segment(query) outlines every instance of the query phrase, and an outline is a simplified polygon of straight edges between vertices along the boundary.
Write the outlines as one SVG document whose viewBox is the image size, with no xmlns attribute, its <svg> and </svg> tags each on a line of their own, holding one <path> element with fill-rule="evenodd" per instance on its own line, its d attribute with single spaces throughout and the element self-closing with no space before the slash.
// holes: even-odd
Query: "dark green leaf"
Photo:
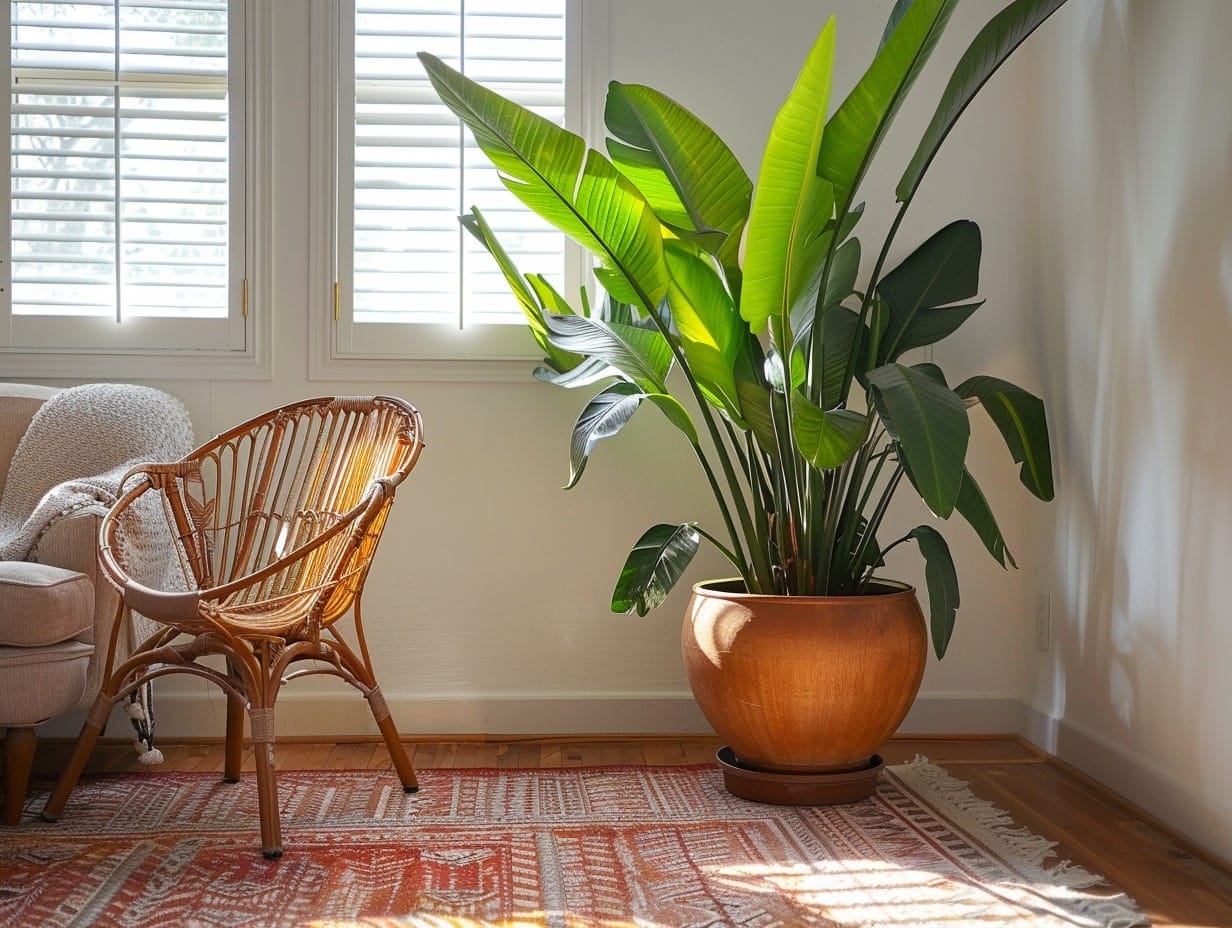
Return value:
<svg viewBox="0 0 1232 928">
<path fill-rule="evenodd" d="M 725 265 L 735 266 L 741 231 L 747 220 L 753 185 L 729 147 L 704 123 L 680 104 L 650 87 L 610 83 L 605 112 L 606 127 L 619 141 L 608 140 L 609 153 L 619 169 L 639 188 L 662 219 L 679 232 L 690 234 L 701 247 L 721 257 Z"/>
<path fill-rule="evenodd" d="M 939 659 L 944 657 L 952 635 L 960 600 L 957 575 L 949 548 L 941 534 L 929 526 L 921 525 L 910 532 L 909 537 L 915 539 L 925 560 L 925 575 L 929 596 L 931 634 L 935 652 Z"/>
<path fill-rule="evenodd" d="M 948 225 L 932 236 L 878 283 L 877 292 L 886 302 L 890 311 L 888 324 L 877 359 L 882 364 L 897 360 L 905 351 L 934 343 L 952 333 L 980 304 L 939 308 L 974 296 L 978 291 L 981 239 L 979 228 L 973 221 L 961 220 Z"/>
<path fill-rule="evenodd" d="M 888 364 L 869 372 L 868 377 L 875 406 L 886 427 L 897 440 L 911 469 L 915 483 L 925 502 L 936 515 L 946 518 L 952 513 L 963 479 L 965 454 L 969 438 L 969 423 L 964 402 L 960 397 L 925 374 L 899 364 Z"/>
<path fill-rule="evenodd" d="M 599 440 L 613 436 L 619 432 L 635 413 L 646 396 L 636 385 L 620 382 L 606 388 L 594 397 L 581 412 L 575 424 L 570 441 L 570 478 L 564 489 L 573 488 L 581 478 L 593 446 Z"/>
<path fill-rule="evenodd" d="M 771 404 L 773 400 L 781 403 L 784 411 L 786 405 L 782 394 L 773 391 L 765 385 L 746 380 L 738 380 L 737 391 L 740 402 L 742 416 L 763 452 L 777 457 L 778 443 L 774 417 Z"/>
<path fill-rule="evenodd" d="M 955 508 L 973 528 L 989 552 L 1003 567 L 1009 566 L 1018 567 L 1007 547 L 1005 541 L 985 496 L 969 471 L 965 471 L 964 480 L 957 499 Z"/>
<path fill-rule="evenodd" d="M 913 197 L 922 177 L 958 118 L 978 92 L 1015 49 L 1054 12 L 1063 4 L 1066 0 L 1016 0 L 990 20 L 969 46 L 953 72 L 934 115 L 897 187 L 897 199 L 901 202 Z"/>
<path fill-rule="evenodd" d="M 1032 394 L 1012 384 L 994 377 L 976 376 L 959 385 L 955 391 L 960 397 L 977 399 L 998 428 L 1015 461 L 1021 463 L 1020 480 L 1037 497 L 1046 501 L 1054 497 L 1053 477 L 1046 414 L 1043 402 Z"/>
<path fill-rule="evenodd" d="M 856 378 L 862 380 L 865 374 L 864 359 L 867 355 L 868 329 L 860 325 L 859 313 L 842 306 L 834 306 L 825 313 L 819 334 L 822 339 L 821 371 L 814 374 L 815 381 L 821 385 L 820 404 L 824 409 L 833 409 L 845 399 L 842 393 L 844 372 L 850 353 L 853 341 L 858 337 L 861 343 L 856 355 L 857 361 Z"/>
<path fill-rule="evenodd" d="M 823 410 L 815 406 L 797 389 L 791 393 L 792 429 L 796 446 L 803 457 L 819 470 L 836 469 L 852 457 L 868 435 L 869 421 L 867 416 L 845 409 Z"/>
<path fill-rule="evenodd" d="M 692 522 L 678 525 L 659 524 L 654 526 L 642 535 L 629 554 L 613 592 L 611 607 L 613 612 L 626 614 L 636 611 L 639 616 L 644 616 L 663 602 L 697 552 L 701 538 Z"/>
</svg>

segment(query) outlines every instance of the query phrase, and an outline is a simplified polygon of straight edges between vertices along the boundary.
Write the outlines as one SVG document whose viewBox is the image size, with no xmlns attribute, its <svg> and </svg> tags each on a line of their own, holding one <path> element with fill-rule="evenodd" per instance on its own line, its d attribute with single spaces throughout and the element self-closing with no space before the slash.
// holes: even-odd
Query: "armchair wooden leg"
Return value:
<svg viewBox="0 0 1232 928">
<path fill-rule="evenodd" d="M 406 793 L 415 793 L 419 788 L 415 772 L 380 690 L 374 687 L 368 696 L 368 701 L 396 771 Z"/>
<path fill-rule="evenodd" d="M 243 732 L 246 709 L 245 701 L 237 696 L 228 693 L 228 705 L 227 709 L 224 782 L 235 783 L 239 781 L 243 754 Z"/>
<path fill-rule="evenodd" d="M 256 765 L 256 773 L 263 856 L 267 859 L 276 859 L 282 856 L 283 851 L 281 839 L 280 819 L 275 770 L 274 739 L 274 710 L 270 708 L 254 708 L 250 708 L 253 747 Z"/>
<path fill-rule="evenodd" d="M 7 826 L 17 825 L 20 821 L 37 743 L 35 731 L 31 725 L 27 727 L 11 727 L 7 729 L 4 745 L 4 768 L 5 788 L 3 818 L 3 824 Z"/>
<path fill-rule="evenodd" d="M 72 755 L 68 764 L 62 772 L 41 815 L 44 820 L 54 822 L 59 820 L 70 795 L 88 762 L 96 741 L 108 718 L 115 698 L 103 692 L 96 700 L 79 735 Z"/>
</svg>

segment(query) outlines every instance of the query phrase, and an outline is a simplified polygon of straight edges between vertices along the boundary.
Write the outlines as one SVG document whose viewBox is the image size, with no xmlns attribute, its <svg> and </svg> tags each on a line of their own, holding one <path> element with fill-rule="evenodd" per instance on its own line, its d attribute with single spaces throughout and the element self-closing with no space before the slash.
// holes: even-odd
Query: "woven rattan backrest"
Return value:
<svg viewBox="0 0 1232 928">
<path fill-rule="evenodd" d="M 238 623 L 249 613 L 255 623 L 273 630 L 306 613 L 325 625 L 346 610 L 363 582 L 396 487 L 413 468 L 423 444 L 419 414 L 404 401 L 385 397 L 342 397 L 311 400 L 279 408 L 228 431 L 194 451 L 179 468 L 179 478 L 162 486 L 168 519 L 175 525 L 187 577 L 195 588 L 218 593 L 213 606 Z"/>
</svg>

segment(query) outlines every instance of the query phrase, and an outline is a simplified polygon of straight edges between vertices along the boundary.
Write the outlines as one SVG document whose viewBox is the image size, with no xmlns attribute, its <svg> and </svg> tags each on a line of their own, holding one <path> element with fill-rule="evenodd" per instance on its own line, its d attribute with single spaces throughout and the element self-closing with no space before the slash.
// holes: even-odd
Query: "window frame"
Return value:
<svg viewBox="0 0 1232 928">
<path fill-rule="evenodd" d="M 340 221 L 349 221 L 348 199 L 339 190 L 343 154 L 353 146 L 353 124 L 348 131 L 341 126 L 342 94 L 354 92 L 342 80 L 344 56 L 354 60 L 354 5 L 346 0 L 311 0 L 312 58 L 321 64 L 313 72 L 309 93 L 311 116 L 310 189 L 330 193 L 310 208 L 309 230 L 313 272 L 309 286 L 314 308 L 310 330 L 310 378 L 316 380 L 524 380 L 529 363 L 541 359 L 541 353 L 523 324 L 491 324 L 460 328 L 450 324 L 396 323 L 363 323 L 364 333 L 355 333 L 346 288 L 340 277 L 347 264 L 339 258 Z M 590 143 L 601 136 L 602 108 L 593 91 L 605 86 L 607 78 L 606 27 L 608 17 L 607 0 L 566 0 L 566 124 Z M 574 292 L 590 275 L 591 261 L 577 245 L 566 242 L 562 293 Z M 344 73 L 354 73 L 352 63 Z"/>
<path fill-rule="evenodd" d="M 136 362 L 143 378 L 270 379 L 270 312 L 266 309 L 271 249 L 271 206 L 255 195 L 271 175 L 272 132 L 269 116 L 273 111 L 271 92 L 272 5 L 260 0 L 228 0 L 229 27 L 228 54 L 230 113 L 230 157 L 236 161 L 229 178 L 230 258 L 228 272 L 229 314 L 221 319 L 139 318 L 140 339 L 119 338 L 115 321 L 109 317 L 57 317 L 12 315 L 10 302 L 11 196 L 0 211 L 7 238 L 0 270 L 0 361 L 5 377 L 66 378 L 130 376 Z M 225 334 L 212 345 L 202 346 L 198 330 L 211 324 Z M 10 5 L 1 0 L 0 25 L 11 36 Z M 10 125 L 11 91 L 0 106 L 0 118 Z M 5 165 L 11 165 L 11 132 L 6 132 Z"/>
</svg>

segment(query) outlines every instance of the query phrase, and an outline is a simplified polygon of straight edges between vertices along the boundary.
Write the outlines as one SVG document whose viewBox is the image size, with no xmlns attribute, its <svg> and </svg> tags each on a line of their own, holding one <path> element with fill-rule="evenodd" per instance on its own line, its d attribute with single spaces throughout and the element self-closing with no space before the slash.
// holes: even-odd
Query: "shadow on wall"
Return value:
<svg viewBox="0 0 1232 928">
<path fill-rule="evenodd" d="M 1232 5 L 1215 0 L 1187 0 L 1174 4 L 1121 2 L 1091 4 L 1048 83 L 1055 118 L 1043 126 L 1054 162 L 1044 164 L 1041 212 L 1045 277 L 1046 365 L 1058 440 L 1061 491 L 1054 532 L 1057 642 L 1051 681 L 1054 713 L 1074 730 L 1137 763 L 1206 806 L 1225 804 L 1224 785 L 1232 779 L 1232 743 L 1213 734 L 1226 731 L 1232 684 L 1225 666 L 1232 640 L 1225 589 L 1232 539 L 1232 308 L 1232 109 L 1226 99 L 1232 68 L 1225 41 L 1232 32 Z"/>
</svg>

